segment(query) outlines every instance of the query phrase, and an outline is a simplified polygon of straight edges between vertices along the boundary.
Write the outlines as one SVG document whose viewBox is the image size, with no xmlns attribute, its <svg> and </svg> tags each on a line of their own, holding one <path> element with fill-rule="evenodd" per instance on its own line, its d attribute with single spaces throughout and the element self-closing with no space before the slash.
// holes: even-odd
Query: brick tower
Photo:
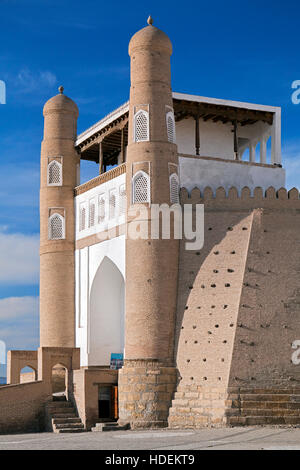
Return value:
<svg viewBox="0 0 300 470">
<path fill-rule="evenodd" d="M 145 239 L 131 239 L 128 233 L 126 244 L 126 313 L 125 342 L 125 362 L 119 377 L 119 405 L 120 423 L 130 422 L 132 428 L 147 427 L 162 427 L 167 425 L 168 412 L 176 381 L 176 370 L 173 363 L 174 323 L 176 304 L 178 265 L 178 241 L 173 239 L 150 239 L 150 235 Z M 143 206 L 143 224 L 150 226 L 150 209 L 153 204 L 169 204 L 178 201 L 178 166 L 177 147 L 175 143 L 175 126 L 170 78 L 170 57 L 173 49 L 169 38 L 161 31 L 152 25 L 152 19 L 148 18 L 148 26 L 137 32 L 132 38 L 129 45 L 129 54 L 131 58 L 131 80 L 129 122 L 129 136 L 127 152 L 127 200 L 128 208 L 136 208 L 139 204 Z M 130 233 L 133 223 L 127 213 L 127 228 Z"/>
<path fill-rule="evenodd" d="M 74 347 L 75 339 L 75 320 L 74 293 L 75 287 L 74 264 L 75 221 L 74 206 L 74 189 L 76 185 L 79 157 L 74 147 L 77 129 L 78 108 L 74 102 L 63 94 L 63 88 L 59 87 L 60 93 L 49 100 L 44 107 L 44 137 L 41 148 L 40 216 L 40 343 L 42 347 Z"/>
</svg>

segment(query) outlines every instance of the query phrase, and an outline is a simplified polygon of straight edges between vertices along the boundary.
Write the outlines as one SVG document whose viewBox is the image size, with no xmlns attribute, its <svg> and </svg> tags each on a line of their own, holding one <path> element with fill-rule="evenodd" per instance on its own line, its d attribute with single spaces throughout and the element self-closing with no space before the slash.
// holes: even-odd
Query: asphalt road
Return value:
<svg viewBox="0 0 300 470">
<path fill-rule="evenodd" d="M 159 450 L 282 450 L 300 450 L 300 428 L 268 427 L 244 427 L 242 428 L 223 428 L 192 430 L 170 430 L 136 431 L 91 432 L 76 434 L 60 434 L 46 433 L 14 435 L 0 435 L 0 450 Z"/>
</svg>

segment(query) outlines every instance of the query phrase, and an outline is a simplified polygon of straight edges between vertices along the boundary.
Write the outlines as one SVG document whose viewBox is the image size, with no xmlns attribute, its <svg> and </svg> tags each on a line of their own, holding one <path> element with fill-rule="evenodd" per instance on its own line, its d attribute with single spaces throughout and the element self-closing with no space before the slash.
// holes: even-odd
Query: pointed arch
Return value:
<svg viewBox="0 0 300 470">
<path fill-rule="evenodd" d="M 49 228 L 48 226 L 49 232 L 49 239 L 52 240 L 64 239 L 65 237 L 65 218 L 61 215 L 57 213 L 53 213 L 49 218 Z"/>
<path fill-rule="evenodd" d="M 173 111 L 170 111 L 166 113 L 166 119 L 167 131 L 168 141 L 172 143 L 175 143 L 176 141 L 176 132 L 174 115 Z"/>
<path fill-rule="evenodd" d="M 90 313 L 89 318 L 90 324 L 89 329 L 90 333 L 89 350 L 89 364 L 94 365 L 110 365 L 110 353 L 123 353 L 124 347 L 124 321 L 125 287 L 124 279 L 122 274 L 114 262 L 109 258 L 106 255 L 99 266 L 93 281 L 90 293 Z"/>
<path fill-rule="evenodd" d="M 149 141 L 149 114 L 147 111 L 143 110 L 139 110 L 134 116 L 134 141 L 137 142 Z"/>
<path fill-rule="evenodd" d="M 52 160 L 48 165 L 47 173 L 48 181 L 48 185 L 51 186 L 61 186 L 62 184 L 62 164 L 56 160 Z"/>
<path fill-rule="evenodd" d="M 170 176 L 169 180 L 170 182 L 170 198 L 171 204 L 175 204 L 179 203 L 179 181 L 178 176 L 176 173 L 172 173 Z"/>
<path fill-rule="evenodd" d="M 136 173 L 133 177 L 132 182 L 132 190 L 133 204 L 138 203 L 150 203 L 150 178 L 148 174 L 141 170 Z"/>
</svg>

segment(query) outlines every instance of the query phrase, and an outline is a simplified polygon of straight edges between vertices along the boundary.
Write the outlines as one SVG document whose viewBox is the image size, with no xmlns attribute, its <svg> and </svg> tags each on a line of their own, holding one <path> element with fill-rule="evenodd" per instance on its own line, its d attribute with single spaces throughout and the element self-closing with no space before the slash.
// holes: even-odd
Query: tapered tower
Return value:
<svg viewBox="0 0 300 470">
<path fill-rule="evenodd" d="M 169 407 L 176 380 L 176 372 L 173 361 L 174 323 L 176 304 L 178 264 L 178 240 L 170 239 L 151 239 L 151 205 L 165 203 L 169 205 L 178 201 L 178 164 L 177 147 L 175 141 L 175 125 L 171 87 L 170 64 L 172 45 L 167 35 L 152 25 L 152 19 L 148 18 L 148 25 L 133 36 L 129 45 L 129 54 L 131 58 L 131 80 L 126 182 L 128 210 L 143 206 L 143 226 L 148 225 L 149 231 L 147 239 L 135 239 L 131 237 L 133 227 L 130 212 L 127 213 L 126 267 L 126 316 L 125 339 L 125 362 L 119 378 L 119 403 L 120 423 L 129 422 L 133 428 L 166 426 Z"/>
<path fill-rule="evenodd" d="M 74 205 L 74 188 L 77 183 L 77 171 L 79 163 L 79 157 L 74 147 L 77 129 L 78 108 L 72 100 L 63 94 L 63 88 L 59 87 L 60 93 L 48 101 L 44 107 L 44 137 L 41 148 L 40 216 L 40 345 L 46 347 L 75 347 L 75 319 L 74 292 L 75 286 L 74 263 L 75 222 Z"/>
</svg>

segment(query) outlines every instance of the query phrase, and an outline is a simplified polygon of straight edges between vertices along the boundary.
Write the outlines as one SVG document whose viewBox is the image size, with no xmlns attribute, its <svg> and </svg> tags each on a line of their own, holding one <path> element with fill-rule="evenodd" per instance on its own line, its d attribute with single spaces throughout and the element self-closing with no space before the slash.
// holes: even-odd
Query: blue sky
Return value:
<svg viewBox="0 0 300 470">
<path fill-rule="evenodd" d="M 129 69 L 128 42 L 133 33 L 145 25 L 149 12 L 153 16 L 155 25 L 164 30 L 172 39 L 174 50 L 172 61 L 172 86 L 174 91 L 227 99 L 239 100 L 282 107 L 282 138 L 283 161 L 288 171 L 287 187 L 300 186 L 300 138 L 299 133 L 300 105 L 291 104 L 292 82 L 300 78 L 299 41 L 300 4 L 296 1 L 189 1 L 181 2 L 173 0 L 141 2 L 74 0 L 0 0 L 0 79 L 7 83 L 7 105 L 0 105 L 0 308 L 0 339 L 6 341 L 8 348 L 34 348 L 38 346 L 38 242 L 39 222 L 38 213 L 39 157 L 43 126 L 42 105 L 57 92 L 57 86 L 64 84 L 65 93 L 76 101 L 80 110 L 78 125 L 79 133 L 129 98 Z M 96 165 L 86 164 L 83 169 L 83 179 L 97 173 Z"/>
</svg>

